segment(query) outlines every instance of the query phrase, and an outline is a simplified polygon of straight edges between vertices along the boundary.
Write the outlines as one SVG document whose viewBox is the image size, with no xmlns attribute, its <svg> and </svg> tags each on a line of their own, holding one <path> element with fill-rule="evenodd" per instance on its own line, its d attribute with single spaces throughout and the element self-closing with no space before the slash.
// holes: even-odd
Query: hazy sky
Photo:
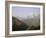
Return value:
<svg viewBox="0 0 46 38">
<path fill-rule="evenodd" d="M 40 12 L 40 8 L 32 7 L 12 7 L 12 15 L 15 16 L 25 17 L 30 16 L 34 13 L 36 15 L 38 15 Z"/>
</svg>

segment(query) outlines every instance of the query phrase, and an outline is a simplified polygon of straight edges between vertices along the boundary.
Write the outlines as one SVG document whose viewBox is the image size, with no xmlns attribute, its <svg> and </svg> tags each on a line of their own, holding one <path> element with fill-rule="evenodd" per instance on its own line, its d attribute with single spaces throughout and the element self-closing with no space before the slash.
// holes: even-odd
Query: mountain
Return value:
<svg viewBox="0 0 46 38">
<path fill-rule="evenodd" d="M 25 18 L 21 17 L 16 17 L 12 16 L 12 29 L 13 31 L 17 31 L 22 30 L 20 31 L 25 30 L 39 30 L 40 28 L 40 15 L 36 16 L 35 16 L 32 18 L 29 16 Z"/>
<path fill-rule="evenodd" d="M 17 18 L 13 16 L 12 17 L 12 31 L 17 31 L 22 30 L 20 31 L 25 30 L 28 28 L 28 27 L 29 26 Z"/>
</svg>

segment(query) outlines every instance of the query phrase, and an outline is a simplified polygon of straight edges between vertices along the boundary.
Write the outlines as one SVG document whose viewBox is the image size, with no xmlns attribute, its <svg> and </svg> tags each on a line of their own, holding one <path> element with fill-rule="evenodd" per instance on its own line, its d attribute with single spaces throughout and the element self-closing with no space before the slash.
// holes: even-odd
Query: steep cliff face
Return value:
<svg viewBox="0 0 46 38">
<path fill-rule="evenodd" d="M 30 18 L 26 19 L 19 20 L 19 19 L 13 16 L 12 19 L 12 31 L 17 31 L 28 30 L 40 30 L 40 18 L 36 17 L 31 19 Z"/>
<path fill-rule="evenodd" d="M 25 30 L 28 28 L 28 25 L 18 19 L 14 17 L 12 17 L 12 30 L 14 31 Z"/>
</svg>

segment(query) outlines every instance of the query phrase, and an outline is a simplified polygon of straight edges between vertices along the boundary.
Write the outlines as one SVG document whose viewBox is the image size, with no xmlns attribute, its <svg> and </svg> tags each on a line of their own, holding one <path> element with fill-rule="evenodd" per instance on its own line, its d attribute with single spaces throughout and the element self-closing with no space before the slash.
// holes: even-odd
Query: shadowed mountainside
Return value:
<svg viewBox="0 0 46 38">
<path fill-rule="evenodd" d="M 29 30 L 40 30 L 40 25 L 36 26 L 31 25 L 31 26 L 28 25 L 22 21 L 21 21 L 15 17 L 13 15 L 12 17 L 12 31 L 18 31 Z"/>
</svg>

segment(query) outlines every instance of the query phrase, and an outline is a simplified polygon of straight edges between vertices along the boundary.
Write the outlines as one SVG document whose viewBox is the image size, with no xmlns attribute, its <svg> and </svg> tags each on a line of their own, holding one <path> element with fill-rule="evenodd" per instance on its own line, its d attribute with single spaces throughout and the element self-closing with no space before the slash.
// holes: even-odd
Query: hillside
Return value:
<svg viewBox="0 0 46 38">
<path fill-rule="evenodd" d="M 39 30 L 40 28 L 40 17 L 38 16 L 33 17 L 35 18 L 25 18 L 27 19 L 21 18 L 21 21 L 19 17 L 19 20 L 18 18 L 13 16 L 12 19 L 12 30 L 14 31 L 18 31 L 22 30 L 20 31 L 25 30 Z"/>
</svg>

